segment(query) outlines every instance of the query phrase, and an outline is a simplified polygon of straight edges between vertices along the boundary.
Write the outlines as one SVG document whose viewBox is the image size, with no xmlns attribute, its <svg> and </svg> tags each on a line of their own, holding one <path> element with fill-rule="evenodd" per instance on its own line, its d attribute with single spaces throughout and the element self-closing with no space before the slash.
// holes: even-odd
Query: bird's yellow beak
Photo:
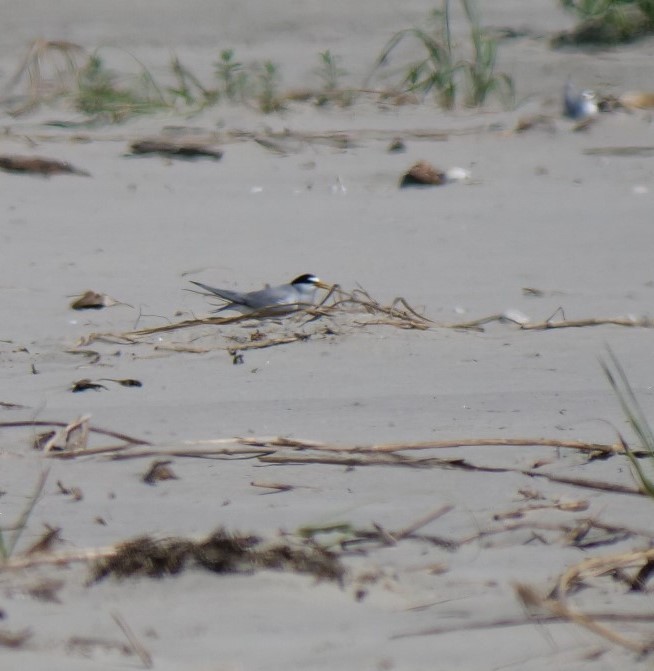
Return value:
<svg viewBox="0 0 654 671">
<path fill-rule="evenodd" d="M 315 283 L 316 287 L 327 290 L 331 290 L 334 286 L 321 281 L 319 281 Z"/>
</svg>

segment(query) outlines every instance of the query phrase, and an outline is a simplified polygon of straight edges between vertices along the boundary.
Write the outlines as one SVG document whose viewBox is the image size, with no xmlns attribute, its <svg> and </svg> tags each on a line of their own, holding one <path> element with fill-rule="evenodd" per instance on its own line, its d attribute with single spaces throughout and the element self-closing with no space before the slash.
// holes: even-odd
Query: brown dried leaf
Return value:
<svg viewBox="0 0 654 671">
<path fill-rule="evenodd" d="M 55 439 L 57 432 L 54 430 L 38 433 L 34 440 L 32 445 L 33 449 L 38 450 L 46 450 L 46 447 L 49 446 L 54 437 Z"/>
<path fill-rule="evenodd" d="M 83 499 L 83 493 L 80 488 L 75 486 L 69 487 L 64 486 L 62 482 L 59 479 L 56 484 L 60 492 L 61 493 L 72 497 L 74 501 L 79 501 Z"/>
<path fill-rule="evenodd" d="M 70 305 L 71 308 L 75 310 L 96 309 L 100 309 L 114 305 L 115 305 L 119 302 L 105 294 L 89 290 L 88 290 L 73 301 Z"/>
<path fill-rule="evenodd" d="M 72 393 L 76 393 L 92 389 L 93 390 L 98 391 L 101 389 L 107 390 L 107 387 L 101 384 L 92 382 L 89 378 L 85 378 L 77 381 L 72 384 L 71 389 Z"/>
<path fill-rule="evenodd" d="M 169 460 L 165 461 L 159 460 L 155 460 L 151 465 L 149 469 L 142 477 L 142 481 L 147 484 L 154 485 L 156 482 L 173 479 L 179 479 L 178 477 L 168 465 L 173 462 Z"/>
<path fill-rule="evenodd" d="M 407 173 L 402 177 L 399 186 L 403 188 L 415 186 L 428 186 L 441 185 L 446 182 L 446 173 L 436 168 L 426 161 L 419 161 L 411 167 Z"/>
<path fill-rule="evenodd" d="M 128 378 L 123 379 L 113 380 L 122 386 L 131 387 L 141 387 L 143 386 L 141 381 L 136 379 Z"/>
</svg>

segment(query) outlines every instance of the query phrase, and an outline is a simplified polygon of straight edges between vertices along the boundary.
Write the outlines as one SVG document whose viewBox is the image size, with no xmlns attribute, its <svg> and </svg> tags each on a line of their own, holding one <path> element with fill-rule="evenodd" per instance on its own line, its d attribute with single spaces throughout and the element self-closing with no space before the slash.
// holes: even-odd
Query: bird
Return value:
<svg viewBox="0 0 654 671">
<path fill-rule="evenodd" d="M 230 309 L 245 314 L 256 312 L 262 315 L 281 315 L 291 313 L 313 305 L 318 288 L 329 290 L 331 286 L 323 282 L 316 276 L 312 274 L 304 274 L 297 277 L 289 283 L 272 287 L 268 285 L 262 289 L 250 292 L 242 292 L 212 287 L 203 283 L 190 281 L 208 292 L 226 301 L 226 305 L 220 307 L 213 312 L 219 312 Z"/>
<path fill-rule="evenodd" d="M 575 120 L 585 120 L 594 117 L 598 114 L 598 107 L 595 92 L 588 90 L 578 91 L 569 79 L 565 85 L 564 90 L 563 101 L 564 115 Z"/>
</svg>

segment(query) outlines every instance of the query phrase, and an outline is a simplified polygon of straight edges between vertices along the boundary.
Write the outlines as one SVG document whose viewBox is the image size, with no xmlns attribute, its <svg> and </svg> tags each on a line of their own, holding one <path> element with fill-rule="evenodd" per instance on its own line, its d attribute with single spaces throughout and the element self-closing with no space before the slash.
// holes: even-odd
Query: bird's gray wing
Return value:
<svg viewBox="0 0 654 671">
<path fill-rule="evenodd" d="M 244 298 L 244 304 L 254 309 L 259 309 L 271 306 L 289 304 L 294 304 L 297 300 L 296 293 L 293 288 L 287 285 L 273 287 L 269 287 L 256 291 L 248 293 Z"/>
</svg>

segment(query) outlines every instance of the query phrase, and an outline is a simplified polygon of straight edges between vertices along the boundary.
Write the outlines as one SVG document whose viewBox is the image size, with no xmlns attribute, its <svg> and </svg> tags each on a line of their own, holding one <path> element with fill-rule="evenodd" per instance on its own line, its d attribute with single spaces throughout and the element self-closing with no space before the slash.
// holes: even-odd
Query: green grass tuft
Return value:
<svg viewBox="0 0 654 671">
<path fill-rule="evenodd" d="M 74 106 L 81 112 L 90 116 L 107 115 L 115 122 L 120 121 L 137 114 L 150 113 L 167 107 L 167 102 L 162 91 L 145 67 L 131 84 L 120 84 L 118 75 L 106 67 L 101 57 L 96 53 L 90 56 L 85 66 L 80 70 L 77 83 L 77 90 L 73 96 Z"/>
<path fill-rule="evenodd" d="M 403 79 L 401 85 L 406 92 L 417 92 L 424 95 L 432 93 L 439 104 L 446 109 L 453 109 L 463 87 L 465 91 L 465 102 L 470 106 L 481 107 L 492 93 L 497 95 L 506 106 L 514 103 L 514 89 L 512 79 L 507 73 L 496 73 L 496 65 L 498 42 L 482 27 L 476 0 L 460 0 L 468 23 L 472 53 L 470 58 L 460 58 L 453 44 L 450 22 L 450 0 L 443 0 L 441 9 L 433 10 L 428 18 L 426 27 L 416 27 L 404 29 L 394 34 L 384 48 L 376 61 L 374 71 L 387 64 L 391 55 L 399 45 L 409 39 L 417 42 L 423 53 L 423 57 L 403 67 Z"/>
<path fill-rule="evenodd" d="M 35 506 L 42 493 L 46 483 L 48 475 L 48 471 L 44 471 L 40 476 L 34 491 L 29 498 L 16 523 L 8 529 L 4 529 L 0 528 L 0 562 L 7 561 L 13 554 L 22 534 L 26 528 Z"/>
<path fill-rule="evenodd" d="M 620 403 L 623 412 L 643 448 L 647 451 L 649 464 L 654 466 L 654 434 L 645 416 L 623 369 L 614 353 L 609 349 L 608 354 L 610 362 L 600 361 L 603 370 Z M 654 498 L 654 481 L 647 473 L 634 453 L 622 436 L 618 434 L 622 445 L 633 467 L 636 478 L 644 492 L 649 496 Z"/>
</svg>

